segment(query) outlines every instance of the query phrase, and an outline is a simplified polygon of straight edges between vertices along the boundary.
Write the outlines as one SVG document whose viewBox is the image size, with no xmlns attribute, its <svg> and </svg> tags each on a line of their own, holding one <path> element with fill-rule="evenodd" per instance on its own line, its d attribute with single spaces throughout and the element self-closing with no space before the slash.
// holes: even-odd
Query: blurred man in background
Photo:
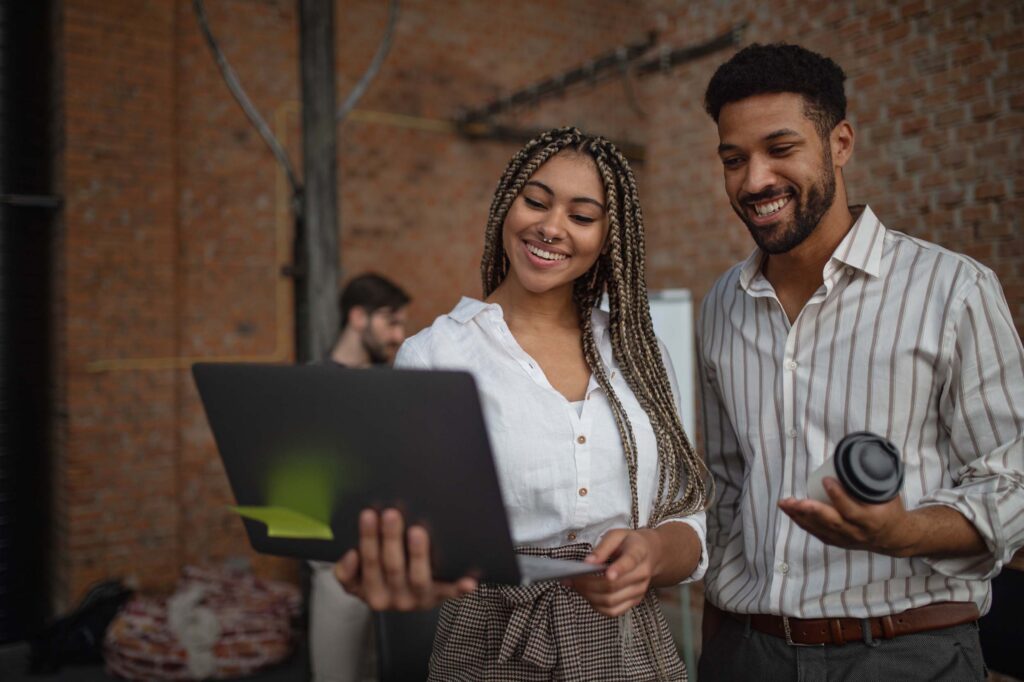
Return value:
<svg viewBox="0 0 1024 682">
<path fill-rule="evenodd" d="M 353 682 L 366 677 L 367 660 L 366 653 L 369 647 L 370 612 L 363 602 L 345 592 L 334 577 L 331 563 L 311 562 L 309 614 L 310 654 L 314 682 Z M 348 368 L 364 368 L 391 364 L 406 335 L 407 309 L 410 299 L 409 295 L 395 283 L 378 275 L 367 273 L 353 278 L 343 290 L 340 297 L 341 331 L 330 353 L 329 361 Z"/>
</svg>

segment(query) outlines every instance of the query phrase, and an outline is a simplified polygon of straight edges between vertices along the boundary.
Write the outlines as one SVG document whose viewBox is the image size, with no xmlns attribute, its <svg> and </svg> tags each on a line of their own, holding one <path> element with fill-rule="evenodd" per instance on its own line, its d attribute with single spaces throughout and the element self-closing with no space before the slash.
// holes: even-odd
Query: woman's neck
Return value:
<svg viewBox="0 0 1024 682">
<path fill-rule="evenodd" d="M 558 328 L 563 329 L 568 328 L 579 329 L 579 313 L 572 295 L 572 285 L 540 293 L 531 292 L 517 285 L 512 278 L 506 278 L 486 300 L 501 306 L 506 323 L 512 329 L 524 329 L 537 330 Z"/>
</svg>

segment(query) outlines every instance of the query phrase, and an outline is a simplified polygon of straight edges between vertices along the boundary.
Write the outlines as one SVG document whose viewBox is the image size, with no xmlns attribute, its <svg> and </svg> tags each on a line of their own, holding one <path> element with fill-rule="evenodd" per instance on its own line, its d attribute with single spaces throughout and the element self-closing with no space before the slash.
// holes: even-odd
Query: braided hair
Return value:
<svg viewBox="0 0 1024 682">
<path fill-rule="evenodd" d="M 590 270 L 575 281 L 572 294 L 580 316 L 583 351 L 589 368 L 608 397 L 625 452 L 631 495 L 631 522 L 634 529 L 639 527 L 637 480 L 637 449 L 632 424 L 612 387 L 593 334 L 591 311 L 599 304 L 603 293 L 607 291 L 610 308 L 610 332 L 613 355 L 628 385 L 651 422 L 656 437 L 658 460 L 658 487 L 647 522 L 652 527 L 665 518 L 704 510 L 709 497 L 705 482 L 706 469 L 683 430 L 651 319 L 645 279 L 645 254 L 643 222 L 635 178 L 626 159 L 607 139 L 584 134 L 573 126 L 543 132 L 514 155 L 499 182 L 489 213 L 481 271 L 485 299 L 503 282 L 510 264 L 502 242 L 502 229 L 510 207 L 535 171 L 557 153 L 567 150 L 592 157 L 605 190 L 609 230 L 606 248 Z"/>
</svg>

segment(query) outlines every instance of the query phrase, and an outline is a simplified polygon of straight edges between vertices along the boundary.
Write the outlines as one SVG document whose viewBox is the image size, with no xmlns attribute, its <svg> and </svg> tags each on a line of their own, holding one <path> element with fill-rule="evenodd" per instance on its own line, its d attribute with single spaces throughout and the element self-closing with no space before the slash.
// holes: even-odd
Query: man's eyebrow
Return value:
<svg viewBox="0 0 1024 682">
<path fill-rule="evenodd" d="M 776 139 L 780 137 L 793 136 L 801 137 L 800 133 L 794 130 L 785 128 L 774 131 L 766 136 L 765 136 L 764 140 L 772 140 Z"/>
<path fill-rule="evenodd" d="M 774 131 L 770 133 L 763 138 L 766 141 L 771 141 L 783 137 L 793 136 L 802 138 L 802 135 L 797 131 L 790 129 L 783 128 Z M 739 149 L 737 145 L 725 143 L 718 144 L 717 150 L 719 154 Z"/>
<path fill-rule="evenodd" d="M 589 197 L 573 197 L 570 201 L 570 203 L 590 203 L 595 205 L 603 211 L 605 210 L 604 204 L 597 200 Z M 553 197 L 555 196 L 554 191 L 546 185 L 539 181 L 535 180 L 529 180 L 525 185 L 532 185 L 538 187 L 549 195 Z"/>
</svg>

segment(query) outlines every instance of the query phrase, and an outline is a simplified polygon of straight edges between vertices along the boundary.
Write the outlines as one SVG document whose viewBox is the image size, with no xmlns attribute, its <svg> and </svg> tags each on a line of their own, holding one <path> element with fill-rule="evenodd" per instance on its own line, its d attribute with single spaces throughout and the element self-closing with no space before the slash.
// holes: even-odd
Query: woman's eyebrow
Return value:
<svg viewBox="0 0 1024 682">
<path fill-rule="evenodd" d="M 594 204 L 603 211 L 605 210 L 604 204 L 595 199 L 588 197 L 575 197 L 570 200 L 570 203 L 577 203 L 581 202 Z M 534 180 L 530 180 L 525 184 L 538 187 L 549 195 L 553 197 L 555 196 L 554 191 L 542 182 Z"/>
<path fill-rule="evenodd" d="M 525 185 L 530 185 L 538 187 L 549 195 L 553 197 L 554 195 L 553 190 L 546 185 L 538 181 L 534 180 L 529 180 Z"/>
</svg>

